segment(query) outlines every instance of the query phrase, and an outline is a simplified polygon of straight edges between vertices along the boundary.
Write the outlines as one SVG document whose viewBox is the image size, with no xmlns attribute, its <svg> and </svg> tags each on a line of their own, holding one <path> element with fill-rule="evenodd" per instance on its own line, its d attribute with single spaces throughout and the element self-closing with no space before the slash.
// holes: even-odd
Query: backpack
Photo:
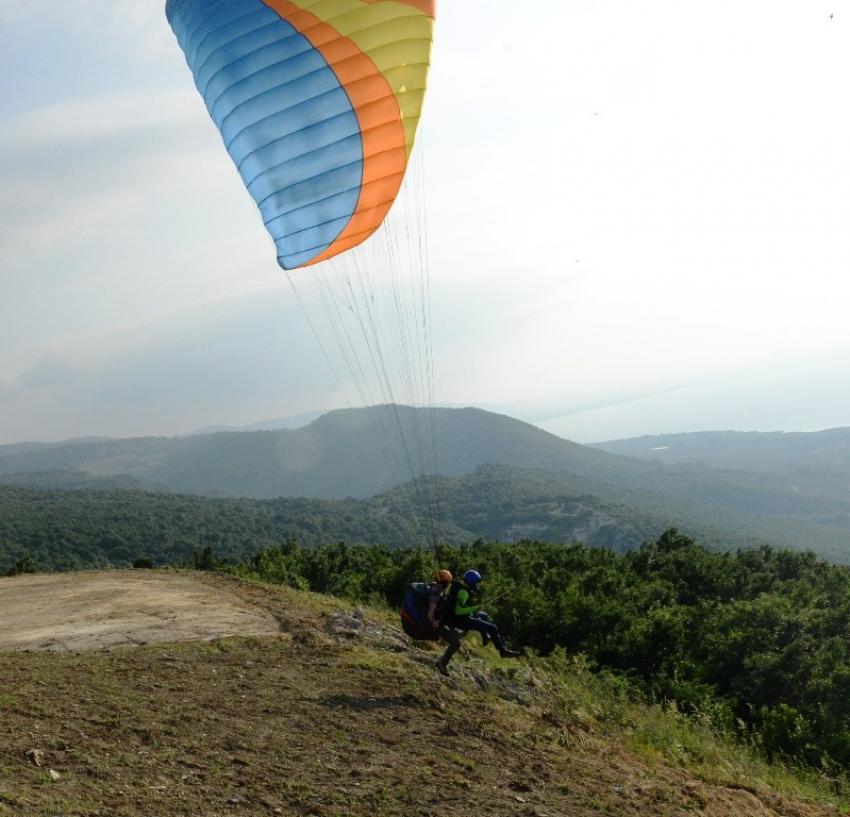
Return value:
<svg viewBox="0 0 850 817">
<path fill-rule="evenodd" d="M 432 628 L 427 616 L 428 603 L 434 592 L 429 584 L 418 582 L 408 586 L 400 609 L 401 625 L 408 636 L 415 640 L 437 640 L 438 636 L 436 630 Z"/>
</svg>

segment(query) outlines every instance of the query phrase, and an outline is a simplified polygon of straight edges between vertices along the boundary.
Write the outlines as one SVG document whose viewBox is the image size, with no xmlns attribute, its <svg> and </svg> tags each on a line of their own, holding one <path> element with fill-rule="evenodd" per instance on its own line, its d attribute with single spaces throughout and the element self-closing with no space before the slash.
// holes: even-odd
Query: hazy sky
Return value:
<svg viewBox="0 0 850 817">
<path fill-rule="evenodd" d="M 850 424 L 850 106 L 850 10 L 809 0 L 724 1 L 539 0 L 522 13 L 509 0 L 440 0 L 425 132 L 438 401 L 501 406 L 578 441 L 699 428 L 798 429 Z M 164 16 L 162 0 L 0 1 L 0 442 L 100 434 L 178 433 L 213 424 L 238 424 L 342 405 L 339 392 L 274 256 L 273 247 L 209 119 Z"/>
</svg>

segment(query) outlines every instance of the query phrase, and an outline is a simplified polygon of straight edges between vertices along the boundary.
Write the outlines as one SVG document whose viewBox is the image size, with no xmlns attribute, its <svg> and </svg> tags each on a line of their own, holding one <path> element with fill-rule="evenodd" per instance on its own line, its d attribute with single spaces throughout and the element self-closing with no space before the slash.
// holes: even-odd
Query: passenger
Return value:
<svg viewBox="0 0 850 817">
<path fill-rule="evenodd" d="M 452 582 L 445 599 L 444 612 L 440 625 L 439 636 L 448 643 L 448 647 L 436 663 L 436 667 L 443 675 L 448 675 L 448 665 L 455 652 L 459 649 L 463 632 L 471 631 L 479 632 L 485 645 L 491 641 L 503 658 L 513 658 L 521 656 L 521 652 L 508 649 L 496 624 L 490 621 L 486 614 L 479 613 L 478 592 L 482 577 L 478 571 L 470 569 L 465 572 L 462 579 Z"/>
</svg>

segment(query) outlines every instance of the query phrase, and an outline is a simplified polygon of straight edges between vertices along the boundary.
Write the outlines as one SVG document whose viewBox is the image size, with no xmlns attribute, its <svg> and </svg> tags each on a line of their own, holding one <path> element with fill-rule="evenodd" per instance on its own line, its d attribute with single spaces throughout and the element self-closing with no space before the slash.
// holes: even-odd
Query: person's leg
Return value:
<svg viewBox="0 0 850 817">
<path fill-rule="evenodd" d="M 469 617 L 458 624 L 462 629 L 475 631 L 487 636 L 493 643 L 497 650 L 501 652 L 505 650 L 505 645 L 497 626 L 492 622 L 472 617 Z"/>
<path fill-rule="evenodd" d="M 448 675 L 448 665 L 454 655 L 460 647 L 461 639 L 461 634 L 456 630 L 445 625 L 440 627 L 438 633 L 440 638 L 447 643 L 447 647 L 443 654 L 436 663 L 437 669 L 444 675 Z"/>
<path fill-rule="evenodd" d="M 485 621 L 490 621 L 489 616 L 484 612 L 480 611 L 472 617 Z M 487 633 L 481 633 L 481 640 L 484 647 L 488 646 L 490 642 L 490 635 Z"/>
</svg>

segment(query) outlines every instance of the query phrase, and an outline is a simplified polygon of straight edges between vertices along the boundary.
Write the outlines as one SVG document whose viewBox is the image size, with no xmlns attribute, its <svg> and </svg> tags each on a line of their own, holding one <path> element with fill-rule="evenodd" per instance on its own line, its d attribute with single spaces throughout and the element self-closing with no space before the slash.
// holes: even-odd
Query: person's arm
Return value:
<svg viewBox="0 0 850 817">
<path fill-rule="evenodd" d="M 470 593 L 465 589 L 461 589 L 457 595 L 454 613 L 457 616 L 466 616 L 476 612 L 478 605 L 476 604 L 469 605 L 470 597 Z"/>
</svg>

